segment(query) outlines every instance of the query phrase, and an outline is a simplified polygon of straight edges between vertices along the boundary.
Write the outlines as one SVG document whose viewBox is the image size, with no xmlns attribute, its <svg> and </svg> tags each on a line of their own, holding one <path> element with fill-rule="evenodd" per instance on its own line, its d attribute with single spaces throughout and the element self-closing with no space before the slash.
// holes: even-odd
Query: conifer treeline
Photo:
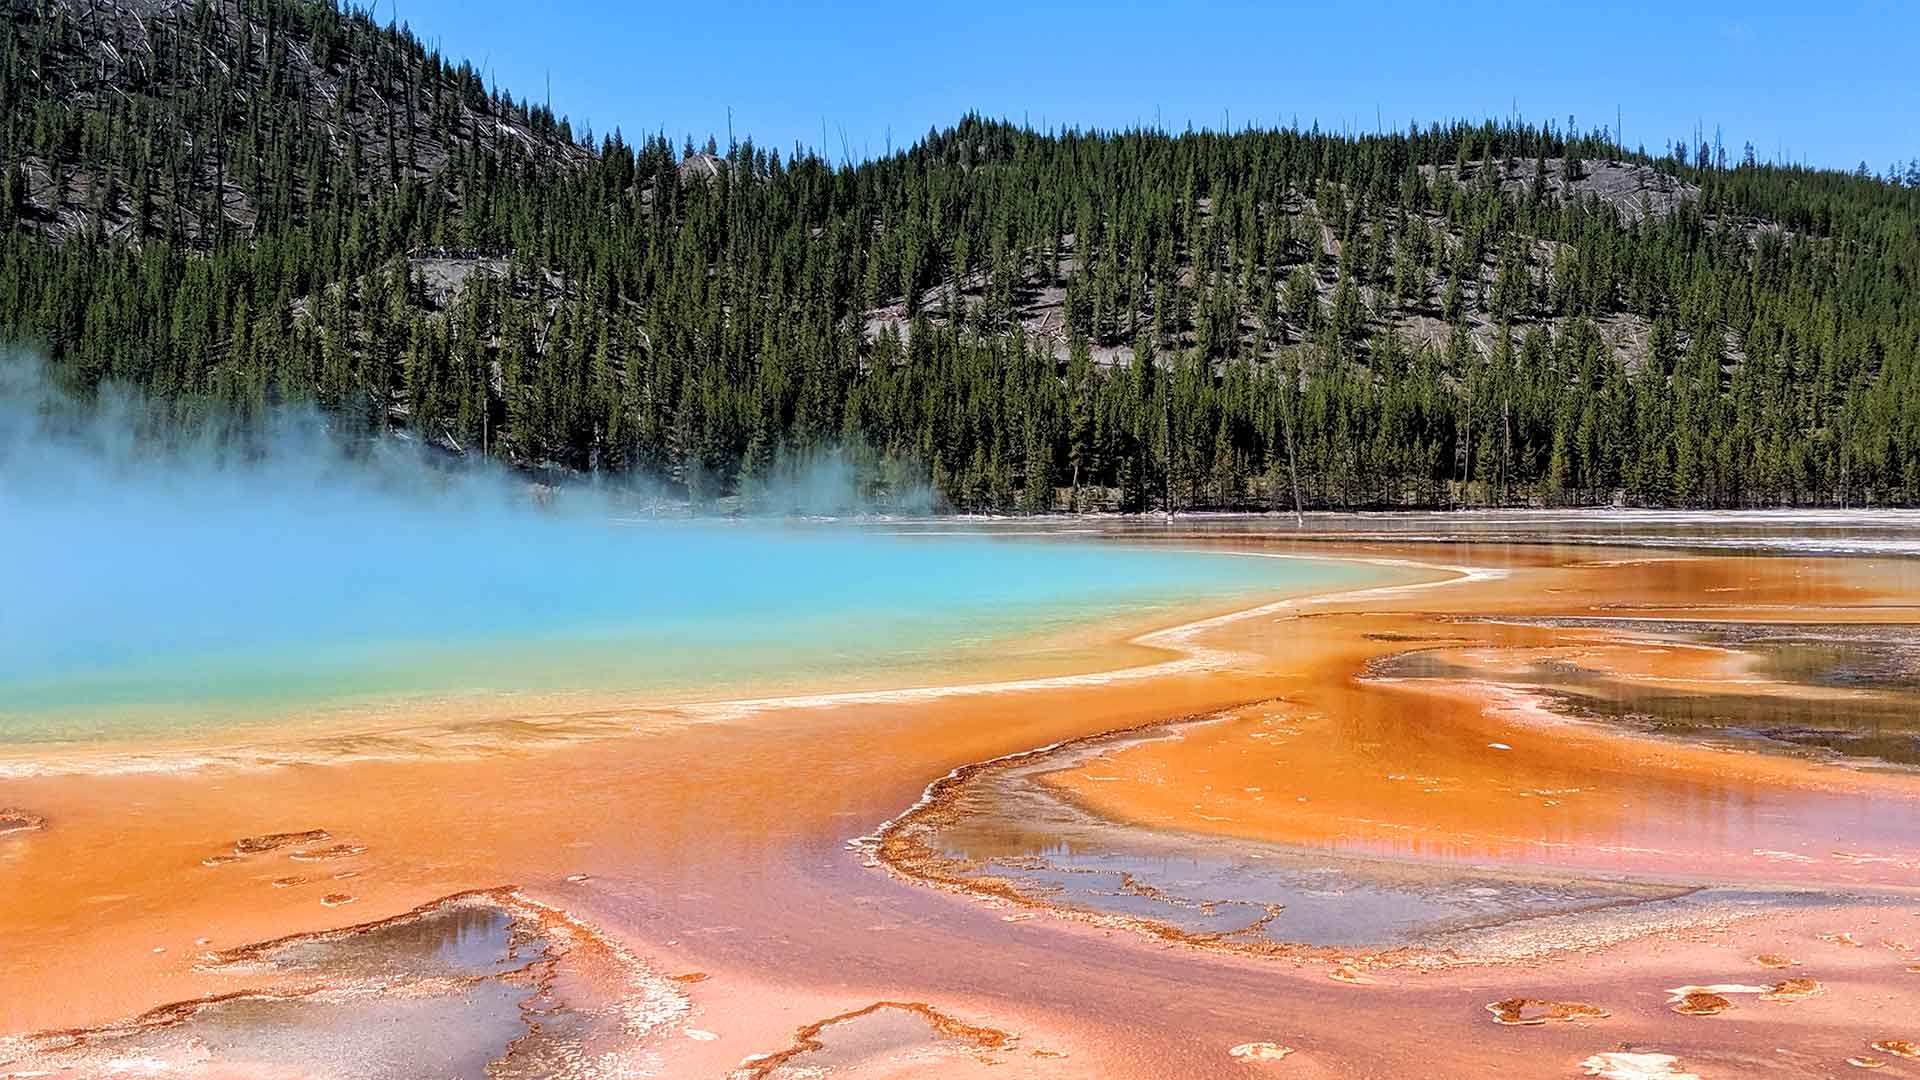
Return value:
<svg viewBox="0 0 1920 1080">
<path fill-rule="evenodd" d="M 1623 152 L 1607 132 L 1483 122 L 1353 138 L 1314 131 L 1040 133 L 974 116 L 875 162 L 833 164 L 810 152 L 596 139 L 361 13 L 307 0 L 43 0 L 13 4 L 0 28 L 0 333 L 38 346 L 73 388 L 120 380 L 169 403 L 172 423 L 313 402 L 350 433 L 398 427 L 464 455 L 665 479 L 703 497 L 745 490 L 792 459 L 843 446 L 875 494 L 928 479 L 955 509 L 1158 508 L 1291 506 L 1294 476 L 1309 506 L 1373 506 L 1607 502 L 1695 506 L 1920 502 L 1920 169 L 1899 177 L 1772 166 L 1684 144 L 1657 158 Z M 1651 189 L 1637 198 L 1602 197 L 1622 178 Z"/>
</svg>

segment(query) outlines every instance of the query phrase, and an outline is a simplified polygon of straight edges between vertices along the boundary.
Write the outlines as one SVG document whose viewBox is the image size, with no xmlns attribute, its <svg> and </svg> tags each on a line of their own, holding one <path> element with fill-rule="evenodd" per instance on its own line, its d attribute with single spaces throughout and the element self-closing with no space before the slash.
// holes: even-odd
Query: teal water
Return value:
<svg viewBox="0 0 1920 1080">
<path fill-rule="evenodd" d="M 13 535 L 0 583 L 16 600 L 0 631 L 0 743 L 169 737 L 349 703 L 435 695 L 619 690 L 649 700 L 826 686 L 902 686 L 976 662 L 1002 664 L 1040 637 L 1122 614 L 1360 579 L 1354 566 L 1053 539 L 897 534 L 874 526 L 615 521 L 603 515 L 503 507 L 406 507 L 304 493 L 290 499 L 208 505 L 199 497 L 139 508 L 134 531 L 115 527 L 127 505 L 72 504 L 55 514 L 43 506 L 33 535 Z"/>
<path fill-rule="evenodd" d="M 921 533 L 876 523 L 665 519 L 637 515 L 649 493 L 580 483 L 553 490 L 483 464 L 450 460 L 406 439 L 342 440 L 325 414 L 288 408 L 246 421 L 218 414 L 194 429 L 152 420 L 169 409 L 108 387 L 86 401 L 66 394 L 33 365 L 0 354 L 0 745 L 188 736 L 233 725 L 322 722 L 330 710 L 380 709 L 431 699 L 459 710 L 470 695 L 626 692 L 632 705 L 805 690 L 918 685 L 956 673 L 1055 670 L 1093 662 L 1044 636 L 1118 614 L 1358 578 L 1354 567 L 1066 540 Z M 858 506 L 858 494 L 831 455 L 770 504 Z"/>
</svg>

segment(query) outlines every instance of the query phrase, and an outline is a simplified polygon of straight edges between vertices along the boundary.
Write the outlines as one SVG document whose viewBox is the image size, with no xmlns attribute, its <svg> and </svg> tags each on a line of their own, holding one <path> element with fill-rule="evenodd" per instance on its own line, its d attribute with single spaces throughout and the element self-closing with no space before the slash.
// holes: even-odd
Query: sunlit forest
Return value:
<svg viewBox="0 0 1920 1080">
<path fill-rule="evenodd" d="M 1464 121 L 1360 136 L 1304 130 L 1043 130 L 972 115 L 883 157 L 582 129 L 365 12 L 304 0 L 42 0 L 10 5 L 0 25 L 0 336 L 42 356 L 58 381 L 83 394 L 121 383 L 162 406 L 132 422 L 154 437 L 311 407 L 349 440 L 394 433 L 455 457 L 490 458 L 516 470 L 646 484 L 706 501 L 746 494 L 793 463 L 838 454 L 876 502 L 929 486 L 945 508 L 968 512 L 1518 505 L 1869 505 L 1920 502 L 1920 165 L 1825 170 L 1769 163 L 1693 133 L 1629 150 L 1603 124 Z"/>
</svg>

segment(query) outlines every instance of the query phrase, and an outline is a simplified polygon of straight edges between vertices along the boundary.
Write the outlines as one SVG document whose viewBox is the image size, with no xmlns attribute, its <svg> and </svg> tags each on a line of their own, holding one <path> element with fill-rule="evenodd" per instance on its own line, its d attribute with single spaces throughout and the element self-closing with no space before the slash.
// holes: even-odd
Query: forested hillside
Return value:
<svg viewBox="0 0 1920 1080">
<path fill-rule="evenodd" d="M 362 13 L 308 0 L 9 0 L 0 31 L 0 335 L 43 352 L 59 380 L 83 392 L 112 379 L 167 404 L 162 429 L 312 403 L 350 438 L 393 429 L 457 454 L 682 485 L 698 499 L 745 491 L 794 461 L 838 449 L 877 498 L 924 481 L 961 511 L 1293 506 L 1351 506 L 1625 503 L 1694 506 L 1920 503 L 1920 168 L 1881 176 L 1770 165 L 1689 141 L 1652 156 L 1619 148 L 1605 129 L 1467 122 L 1357 138 L 1307 130 L 1038 132 L 973 116 L 878 161 L 832 162 L 811 151 L 595 137 Z"/>
</svg>

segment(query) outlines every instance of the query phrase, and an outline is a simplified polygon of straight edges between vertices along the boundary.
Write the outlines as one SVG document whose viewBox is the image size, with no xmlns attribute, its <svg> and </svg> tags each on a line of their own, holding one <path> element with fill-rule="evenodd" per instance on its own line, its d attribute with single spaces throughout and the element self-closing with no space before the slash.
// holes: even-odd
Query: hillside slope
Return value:
<svg viewBox="0 0 1920 1080">
<path fill-rule="evenodd" d="M 32 5 L 10 5 L 11 21 L 0 54 L 0 98 L 13 118 L 8 142 L 16 177 L 13 206 L 21 224 L 56 239 L 83 237 L 140 244 L 164 237 L 204 251 L 225 236 L 258 236 L 330 206 L 359 206 L 406 183 L 458 182 L 446 174 L 481 159 L 509 169 L 580 163 L 590 157 L 548 111 L 488 93 L 472 66 L 444 64 L 408 33 L 377 28 L 365 15 L 343 13 L 329 5 L 267 0 L 38 0 Z"/>
<path fill-rule="evenodd" d="M 43 0 L 10 6 L 0 37 L 0 332 L 38 347 L 70 386 L 130 382 L 168 404 L 167 426 L 312 402 L 349 435 L 398 427 L 455 452 L 538 466 L 663 478 L 700 497 L 748 491 L 793 461 L 839 448 L 875 495 L 928 479 L 955 509 L 1133 508 L 1291 505 L 1365 506 L 1628 502 L 1665 506 L 1920 501 L 1920 174 L 1896 179 L 1746 163 L 1730 168 L 1703 146 L 1650 157 L 1613 145 L 1606 134 L 1487 123 L 1351 138 L 1310 131 L 1042 133 L 971 117 L 889 158 L 837 167 L 812 154 L 592 138 L 423 48 L 410 32 L 309 0 Z"/>
</svg>

